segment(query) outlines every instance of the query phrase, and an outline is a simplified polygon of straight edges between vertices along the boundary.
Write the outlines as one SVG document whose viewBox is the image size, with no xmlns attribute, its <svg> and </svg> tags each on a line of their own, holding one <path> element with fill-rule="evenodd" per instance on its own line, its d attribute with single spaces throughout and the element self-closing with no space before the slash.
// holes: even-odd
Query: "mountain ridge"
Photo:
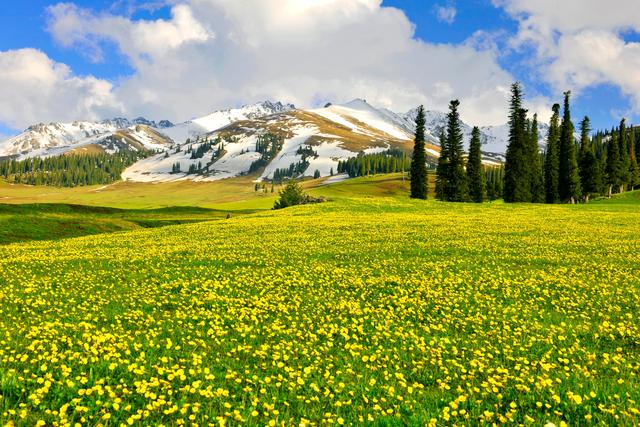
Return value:
<svg viewBox="0 0 640 427">
<path fill-rule="evenodd" d="M 363 153 L 375 153 L 396 148 L 408 152 L 412 149 L 417 108 L 404 113 L 397 113 L 385 108 L 376 108 L 363 99 L 357 98 L 344 104 L 327 104 L 324 108 L 298 109 L 294 105 L 276 101 L 267 101 L 221 110 L 177 124 L 164 120 L 157 122 L 141 117 L 134 119 L 116 118 L 93 122 L 54 123 L 33 125 L 21 134 L 0 143 L 0 156 L 19 158 L 56 155 L 88 146 L 94 146 L 108 153 L 126 149 L 154 151 L 158 153 L 138 162 L 125 171 L 122 179 L 149 182 L 188 179 L 195 180 L 214 180 L 260 172 L 257 180 L 271 180 L 277 172 L 280 176 L 285 169 L 292 169 L 295 176 L 329 175 L 337 169 L 338 162 Z M 484 160 L 486 164 L 499 164 L 504 158 L 508 128 L 504 125 L 481 127 Z M 427 154 L 433 164 L 439 155 L 439 135 L 446 125 L 446 113 L 428 109 L 426 117 Z M 266 141 L 275 153 L 267 156 L 258 148 L 260 140 Z M 472 127 L 463 122 L 462 130 L 467 147 Z M 546 125 L 540 124 L 540 145 L 546 138 Z"/>
</svg>

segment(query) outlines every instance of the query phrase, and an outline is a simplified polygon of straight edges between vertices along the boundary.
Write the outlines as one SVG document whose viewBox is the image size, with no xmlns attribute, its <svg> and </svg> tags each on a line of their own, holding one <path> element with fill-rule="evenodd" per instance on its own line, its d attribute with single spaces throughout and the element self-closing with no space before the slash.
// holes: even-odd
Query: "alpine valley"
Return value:
<svg viewBox="0 0 640 427">
<path fill-rule="evenodd" d="M 276 174 L 294 177 L 331 175 L 338 171 L 338 163 L 363 153 L 368 154 L 397 150 L 410 154 L 413 144 L 416 110 L 398 114 L 387 109 L 374 107 L 361 98 L 344 104 L 338 105 L 327 104 L 324 108 L 310 109 L 299 109 L 290 104 L 266 101 L 233 109 L 219 110 L 208 115 L 178 124 L 165 120 L 156 122 L 141 118 L 133 120 L 118 118 L 96 122 L 82 121 L 33 125 L 20 134 L 0 143 L 0 159 L 23 159 L 100 153 L 113 154 L 124 151 L 143 151 L 149 154 L 122 172 L 122 180 L 138 182 L 161 182 L 182 180 L 211 181 L 254 173 L 257 181 L 272 180 Z M 482 153 L 485 164 L 501 164 L 506 150 L 508 130 L 507 125 L 481 127 Z M 439 154 L 439 136 L 446 123 L 446 114 L 438 111 L 426 111 L 427 161 L 434 166 Z M 547 124 L 539 124 L 539 145 L 543 147 L 548 131 Z M 462 123 L 465 145 L 469 142 L 472 126 Z"/>
</svg>

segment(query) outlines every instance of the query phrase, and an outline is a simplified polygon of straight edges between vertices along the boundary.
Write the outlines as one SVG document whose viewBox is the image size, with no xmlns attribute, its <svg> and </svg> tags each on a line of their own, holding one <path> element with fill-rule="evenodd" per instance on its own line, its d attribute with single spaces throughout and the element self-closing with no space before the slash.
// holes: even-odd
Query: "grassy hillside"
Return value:
<svg viewBox="0 0 640 427">
<path fill-rule="evenodd" d="M 235 216 L 272 208 L 280 186 L 276 186 L 273 193 L 267 187 L 267 192 L 256 192 L 251 176 L 237 179 L 208 183 L 183 182 L 152 184 L 120 182 L 109 186 L 70 188 L 0 184 L 0 245 L 31 240 L 48 240 L 169 225 L 190 222 L 196 222 L 225 218 L 227 214 Z M 312 194 L 333 199 L 356 197 L 373 197 L 388 196 L 405 197 L 408 190 L 408 181 L 403 181 L 400 174 L 362 178 L 324 185 L 324 179 L 307 181 L 303 184 Z"/>
<path fill-rule="evenodd" d="M 640 205 L 640 189 L 635 191 L 622 193 L 623 194 L 615 194 L 610 198 L 603 197 L 596 200 L 592 202 L 599 206 L 607 204 L 610 205 L 627 205 L 636 206 Z"/>
<path fill-rule="evenodd" d="M 632 425 L 638 420 L 640 396 L 640 280 L 637 273 L 640 227 L 640 210 L 617 209 L 608 203 L 600 207 L 486 204 L 481 206 L 409 201 L 398 197 L 357 198 L 343 197 L 360 184 L 352 180 L 332 187 L 335 202 L 253 214 L 224 221 L 182 225 L 49 242 L 34 242 L 0 246 L 0 311 L 0 419 L 24 425 L 66 423 L 117 425 L 124 423 L 147 425 L 211 424 L 286 425 L 354 424 L 398 425 L 507 423 L 511 424 Z M 380 177 L 376 193 L 397 185 Z"/>
<path fill-rule="evenodd" d="M 149 210 L 126 210 L 120 209 L 77 205 L 57 204 L 14 205 L 0 204 L 0 245 L 32 240 L 50 240 L 96 234 L 188 223 L 215 220 L 225 218 L 228 212 L 201 208 L 164 208 Z M 234 211 L 234 215 L 246 213 Z"/>
<path fill-rule="evenodd" d="M 276 186 L 273 193 L 267 187 L 267 192 L 256 191 L 251 176 L 237 179 L 208 183 L 183 182 L 152 184 L 120 182 L 109 186 L 69 188 L 0 184 L 0 245 L 31 240 L 48 240 L 161 226 L 226 218 L 227 214 L 235 216 L 272 208 L 281 186 Z M 356 197 L 393 197 L 406 198 L 410 182 L 402 179 L 402 174 L 389 174 L 349 180 L 326 185 L 324 179 L 306 181 L 303 185 L 311 194 L 335 200 Z"/>
<path fill-rule="evenodd" d="M 120 182 L 107 186 L 95 186 L 75 188 L 63 188 L 40 186 L 12 185 L 0 181 L 0 203 L 18 204 L 57 203 L 80 204 L 94 206 L 104 206 L 125 209 L 148 209 L 178 206 L 203 207 L 229 210 L 268 209 L 272 207 L 281 186 L 276 186 L 273 195 L 267 187 L 267 193 L 255 191 L 254 175 L 211 182 L 202 182 L 184 181 L 164 183 L 144 183 Z M 326 185 L 326 179 L 310 180 L 304 183 L 305 187 L 316 195 L 324 195 L 328 197 L 406 196 L 409 183 L 407 179 L 403 181 L 401 173 L 359 178 Z"/>
<path fill-rule="evenodd" d="M 22 204 L 47 203 L 61 203 L 111 207 L 125 209 L 149 209 L 178 206 L 239 209 L 264 209 L 272 207 L 275 196 L 259 194 L 254 191 L 254 184 L 251 177 L 240 178 L 206 183 L 186 181 L 153 184 L 145 183 L 120 182 L 106 186 L 93 186 L 74 188 L 65 188 L 38 186 L 10 185 L 0 181 L 0 203 Z"/>
</svg>

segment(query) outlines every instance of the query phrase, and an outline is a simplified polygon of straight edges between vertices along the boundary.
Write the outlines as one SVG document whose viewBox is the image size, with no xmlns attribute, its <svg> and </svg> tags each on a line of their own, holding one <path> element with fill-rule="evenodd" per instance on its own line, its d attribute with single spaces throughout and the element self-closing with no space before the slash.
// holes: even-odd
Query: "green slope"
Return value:
<svg viewBox="0 0 640 427">
<path fill-rule="evenodd" d="M 179 224 L 215 220 L 227 217 L 228 212 L 202 208 L 180 207 L 143 210 L 132 210 L 78 205 L 58 204 L 24 204 L 16 205 L 0 204 L 0 245 L 23 241 L 36 240 L 51 240 L 95 234 L 107 233 L 145 228 L 151 228 Z M 233 211 L 233 215 L 248 213 Z"/>
</svg>

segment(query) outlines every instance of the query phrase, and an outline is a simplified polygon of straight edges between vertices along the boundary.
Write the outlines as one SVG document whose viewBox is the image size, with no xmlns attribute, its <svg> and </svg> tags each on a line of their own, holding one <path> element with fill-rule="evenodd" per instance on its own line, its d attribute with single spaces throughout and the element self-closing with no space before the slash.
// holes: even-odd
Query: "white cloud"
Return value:
<svg viewBox="0 0 640 427">
<path fill-rule="evenodd" d="M 441 22 L 449 24 L 454 24 L 457 13 L 457 9 L 453 6 L 449 5 L 450 6 L 441 6 L 439 5 L 435 7 L 435 11 L 437 19 Z"/>
<path fill-rule="evenodd" d="M 634 13 L 638 5 L 637 0 L 611 0 L 607 1 L 597 0 L 492 0 L 495 5 L 503 8 L 513 16 L 519 18 L 524 27 L 538 28 L 535 30 L 557 30 L 563 33 L 580 31 L 585 29 L 594 30 L 615 30 L 636 29 L 640 27 L 640 14 Z"/>
<path fill-rule="evenodd" d="M 81 47 L 97 59 L 101 58 L 103 40 L 115 42 L 134 67 L 135 74 L 121 81 L 115 93 L 133 113 L 182 120 L 221 107 L 278 97 L 305 107 L 321 101 L 343 102 L 358 97 L 402 112 L 422 103 L 433 109 L 445 109 L 451 97 L 462 99 L 464 119 L 482 125 L 505 122 L 507 100 L 504 91 L 513 78 L 497 64 L 495 52 L 475 49 L 472 45 L 437 45 L 415 40 L 413 25 L 401 10 L 381 6 L 381 0 L 186 0 L 173 8 L 171 20 L 136 21 L 120 16 L 97 14 L 70 4 L 57 5 L 50 9 L 50 30 L 56 40 L 67 46 Z"/>
<path fill-rule="evenodd" d="M 58 120 L 95 119 L 116 114 L 124 110 L 123 106 L 117 101 L 111 83 L 91 77 L 74 76 L 66 65 L 54 62 L 42 52 L 34 49 L 22 49 L 0 52 L 0 100 L 0 121 L 13 128 L 23 128 L 36 122 Z"/>
<path fill-rule="evenodd" d="M 405 111 L 423 102 L 427 108 L 445 110 L 451 97 L 462 100 L 462 116 L 468 123 L 482 125 L 503 123 L 506 119 L 507 91 L 513 78 L 498 65 L 495 51 L 475 48 L 472 44 L 452 45 L 431 44 L 413 38 L 415 27 L 401 10 L 382 6 L 381 0 L 174 0 L 170 19 L 137 20 L 107 12 L 95 12 L 70 3 L 62 3 L 49 8 L 49 31 L 59 44 L 85 53 L 95 61 L 106 60 L 105 43 L 114 43 L 133 68 L 132 75 L 121 78 L 115 86 L 96 78 L 74 76 L 67 66 L 55 63 L 41 53 L 35 56 L 54 77 L 49 80 L 46 90 L 58 95 L 39 99 L 36 84 L 17 91 L 29 93 L 0 113 L 0 122 L 19 123 L 46 120 L 50 117 L 85 118 L 114 111 L 131 116 L 142 115 L 179 121 L 209 112 L 214 109 L 267 99 L 282 99 L 307 108 L 326 101 L 344 102 L 357 97 L 366 98 L 369 102 L 398 111 Z"/>
<path fill-rule="evenodd" d="M 203 42 L 214 37 L 213 33 L 207 31 L 193 15 L 191 8 L 185 5 L 177 5 L 173 7 L 171 20 L 139 21 L 133 21 L 125 17 L 112 15 L 95 15 L 89 10 L 80 8 L 73 3 L 62 3 L 48 8 L 49 18 L 49 31 L 58 43 L 66 47 L 78 47 L 82 49 L 95 61 L 100 61 L 104 60 L 100 42 L 105 39 L 109 39 L 117 43 L 123 54 L 127 56 L 135 65 L 144 62 L 148 62 L 166 55 L 170 55 L 177 49 L 182 47 L 186 44 Z"/>
<path fill-rule="evenodd" d="M 511 45 L 516 48 L 527 46 L 533 46 L 536 56 L 532 65 L 538 69 L 538 76 L 552 85 L 556 91 L 570 89 L 578 94 L 586 88 L 600 84 L 613 84 L 632 100 L 635 112 L 640 113 L 640 79 L 637 72 L 640 66 L 640 43 L 624 41 L 624 33 L 628 31 L 640 32 L 640 14 L 635 12 L 639 6 L 637 0 L 611 0 L 606 2 L 599 0 L 565 0 L 561 2 L 554 0 L 494 0 L 494 4 L 503 8 L 520 23 L 517 35 L 511 41 Z"/>
</svg>

